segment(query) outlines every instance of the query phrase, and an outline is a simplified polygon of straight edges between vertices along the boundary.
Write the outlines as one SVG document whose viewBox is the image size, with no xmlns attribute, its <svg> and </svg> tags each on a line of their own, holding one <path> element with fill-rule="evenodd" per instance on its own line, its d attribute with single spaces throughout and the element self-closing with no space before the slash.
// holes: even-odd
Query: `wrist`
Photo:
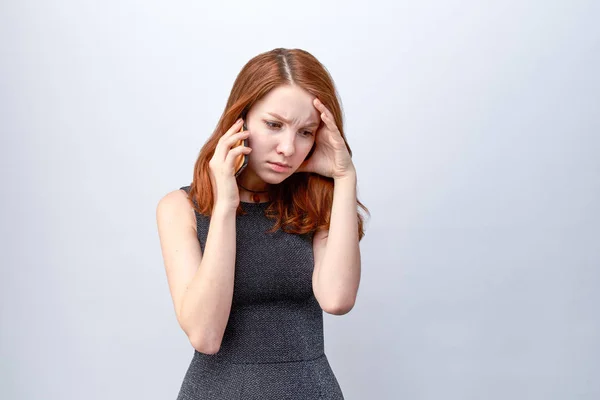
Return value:
<svg viewBox="0 0 600 400">
<path fill-rule="evenodd" d="M 340 176 L 334 177 L 333 176 L 334 182 L 356 182 L 357 180 L 357 175 L 355 170 L 354 169 Z"/>
<path fill-rule="evenodd" d="M 235 214 L 237 210 L 238 205 L 221 203 L 220 202 L 216 202 L 213 207 L 212 213 L 212 217 L 229 216 L 227 215 Z"/>
</svg>

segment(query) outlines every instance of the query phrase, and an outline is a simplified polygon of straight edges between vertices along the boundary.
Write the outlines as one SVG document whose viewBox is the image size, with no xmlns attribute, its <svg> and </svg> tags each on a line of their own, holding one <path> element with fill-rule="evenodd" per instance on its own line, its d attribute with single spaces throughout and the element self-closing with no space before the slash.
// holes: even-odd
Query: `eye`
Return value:
<svg viewBox="0 0 600 400">
<path fill-rule="evenodd" d="M 275 122 L 264 120 L 265 124 L 271 129 L 277 129 L 281 127 L 281 124 L 277 122 Z M 313 133 L 310 131 L 304 131 L 303 134 L 303 136 L 307 137 L 309 136 L 313 136 Z"/>
<path fill-rule="evenodd" d="M 269 121 L 264 121 L 265 123 L 268 127 L 273 129 L 274 128 L 280 127 L 280 124 L 278 123 L 273 122 Z"/>
</svg>

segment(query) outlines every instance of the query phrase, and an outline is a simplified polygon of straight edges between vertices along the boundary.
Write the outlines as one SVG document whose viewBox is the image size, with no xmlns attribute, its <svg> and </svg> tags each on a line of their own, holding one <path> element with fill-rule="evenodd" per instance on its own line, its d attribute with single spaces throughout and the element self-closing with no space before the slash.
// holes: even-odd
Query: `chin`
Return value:
<svg viewBox="0 0 600 400">
<path fill-rule="evenodd" d="M 267 172 L 263 174 L 260 174 L 259 177 L 266 183 L 275 185 L 280 183 L 284 181 L 292 175 L 294 174 L 295 170 L 295 169 L 287 173 Z"/>
<path fill-rule="evenodd" d="M 287 174 L 278 174 L 268 175 L 268 174 L 265 176 L 261 176 L 261 179 L 266 183 L 273 185 L 279 184 L 289 177 L 289 175 Z"/>
</svg>

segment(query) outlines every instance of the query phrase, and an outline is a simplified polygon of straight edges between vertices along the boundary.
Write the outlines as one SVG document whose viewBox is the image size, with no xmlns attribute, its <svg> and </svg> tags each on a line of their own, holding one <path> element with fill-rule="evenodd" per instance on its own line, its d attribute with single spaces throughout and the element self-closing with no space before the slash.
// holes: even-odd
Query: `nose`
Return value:
<svg viewBox="0 0 600 400">
<path fill-rule="evenodd" d="M 277 152 L 282 155 L 286 157 L 290 157 L 294 154 L 295 150 L 295 136 L 292 131 L 292 133 L 286 132 L 285 134 L 281 135 L 281 139 L 277 147 Z"/>
</svg>

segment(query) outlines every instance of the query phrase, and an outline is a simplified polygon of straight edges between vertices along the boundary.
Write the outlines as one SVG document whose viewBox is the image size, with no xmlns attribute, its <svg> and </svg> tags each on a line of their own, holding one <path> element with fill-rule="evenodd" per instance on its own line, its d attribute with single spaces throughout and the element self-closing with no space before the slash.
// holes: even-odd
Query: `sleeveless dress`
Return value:
<svg viewBox="0 0 600 400">
<path fill-rule="evenodd" d="M 220 349 L 216 354 L 205 354 L 195 350 L 176 400 L 208 399 L 215 400 L 256 400 L 311 399 L 344 400 L 343 394 L 324 352 L 323 313 L 312 291 L 312 274 L 314 266 L 312 243 L 313 234 L 298 235 L 285 233 L 281 229 L 274 233 L 268 233 L 274 222 L 263 214 L 269 203 L 240 203 L 247 214 L 236 216 L 236 251 L 234 289 L 230 314 Z M 195 212 L 197 221 L 197 233 L 202 252 L 204 251 L 211 218 Z M 190 185 L 180 188 L 189 193 Z"/>
</svg>

